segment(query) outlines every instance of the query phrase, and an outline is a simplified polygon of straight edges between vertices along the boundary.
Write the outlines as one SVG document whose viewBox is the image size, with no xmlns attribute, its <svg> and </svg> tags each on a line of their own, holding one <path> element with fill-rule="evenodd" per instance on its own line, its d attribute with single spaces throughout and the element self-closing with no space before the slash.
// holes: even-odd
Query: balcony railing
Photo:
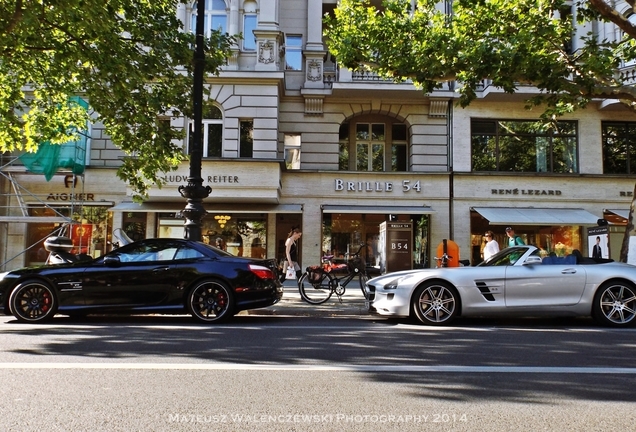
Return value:
<svg viewBox="0 0 636 432">
<path fill-rule="evenodd" d="M 631 85 L 636 84 L 636 65 L 632 64 L 624 67 L 619 70 L 619 76 L 623 83 L 627 85 Z"/>
<path fill-rule="evenodd" d="M 346 68 L 331 64 L 332 65 L 325 64 L 323 70 L 323 82 L 326 87 L 332 87 L 334 83 L 368 83 L 389 84 L 393 84 L 397 86 L 404 85 L 412 85 L 412 81 L 408 80 L 400 83 L 395 82 L 391 79 L 380 77 L 377 73 L 363 69 L 353 70 L 353 71 Z M 453 91 L 455 85 L 454 81 L 444 82 L 440 91 Z"/>
</svg>

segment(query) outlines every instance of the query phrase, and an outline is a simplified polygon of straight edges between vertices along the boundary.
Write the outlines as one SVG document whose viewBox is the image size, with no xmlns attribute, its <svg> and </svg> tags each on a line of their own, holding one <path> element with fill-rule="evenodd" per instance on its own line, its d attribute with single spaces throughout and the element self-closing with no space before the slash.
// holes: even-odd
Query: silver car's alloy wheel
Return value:
<svg viewBox="0 0 636 432">
<path fill-rule="evenodd" d="M 18 285 L 11 294 L 9 299 L 10 309 L 13 314 L 19 321 L 33 323 L 46 321 L 50 319 L 55 315 L 57 308 L 57 301 L 53 290 L 47 285 L 39 281 L 27 281 Z"/>
<path fill-rule="evenodd" d="M 224 284 L 214 281 L 204 281 L 195 286 L 190 293 L 188 300 L 188 308 L 195 319 L 205 322 L 218 322 L 226 319 L 232 316 L 233 300 L 231 291 Z"/>
<path fill-rule="evenodd" d="M 458 307 L 458 294 L 453 288 L 441 283 L 433 283 L 418 288 L 415 292 L 412 302 L 413 310 L 417 318 L 424 324 L 444 324 L 449 322 L 457 315 Z"/>
<path fill-rule="evenodd" d="M 623 326 L 635 323 L 636 309 L 636 289 L 632 286 L 625 284 L 615 283 L 606 285 L 600 288 L 595 298 L 594 307 L 595 317 L 603 323 L 615 326 Z"/>
</svg>

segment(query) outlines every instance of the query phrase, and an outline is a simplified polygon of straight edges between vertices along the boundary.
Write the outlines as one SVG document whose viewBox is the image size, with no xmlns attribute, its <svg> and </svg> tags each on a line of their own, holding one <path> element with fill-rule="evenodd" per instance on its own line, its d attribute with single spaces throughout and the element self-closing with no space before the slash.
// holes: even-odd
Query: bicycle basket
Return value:
<svg viewBox="0 0 636 432">
<path fill-rule="evenodd" d="M 350 259 L 347 264 L 350 272 L 362 272 L 365 270 L 366 266 L 365 262 L 359 257 L 355 257 L 351 259 Z"/>
<path fill-rule="evenodd" d="M 311 267 L 307 267 L 308 277 L 308 281 L 313 284 L 316 283 L 320 283 L 322 279 L 323 275 L 323 270 L 321 266 L 309 266 Z"/>
</svg>

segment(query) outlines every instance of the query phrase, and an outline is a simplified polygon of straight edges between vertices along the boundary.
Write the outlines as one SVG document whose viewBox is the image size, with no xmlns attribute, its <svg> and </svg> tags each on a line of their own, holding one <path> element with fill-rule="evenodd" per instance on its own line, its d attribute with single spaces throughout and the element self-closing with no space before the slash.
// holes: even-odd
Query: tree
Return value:
<svg viewBox="0 0 636 432">
<path fill-rule="evenodd" d="M 543 120 L 553 122 L 557 117 L 584 107 L 593 100 L 616 99 L 636 113 L 635 73 L 621 73 L 620 68 L 636 61 L 636 26 L 629 20 L 636 15 L 636 0 L 448 0 L 445 4 L 453 10 L 441 10 L 439 0 L 384 0 L 380 6 L 379 1 L 341 0 L 332 16 L 326 17 L 326 35 L 328 48 L 341 64 L 350 69 L 366 67 L 384 77 L 400 81 L 409 79 L 429 93 L 446 81 L 458 80 L 461 106 L 466 106 L 477 97 L 476 92 L 485 79 L 509 93 L 514 93 L 523 85 L 535 86 L 541 94 L 528 100 L 528 107 L 541 106 Z M 636 264 L 636 229 L 634 225 L 635 198 L 631 205 L 620 260 Z M 574 16 L 580 29 L 587 29 L 573 51 L 572 38 L 575 33 Z M 602 28 L 603 23 L 612 23 L 620 29 L 620 34 L 592 30 Z"/>
<path fill-rule="evenodd" d="M 354 0 L 341 0 L 333 15 L 326 18 L 327 46 L 342 65 L 351 69 L 367 67 L 382 76 L 399 81 L 410 79 L 429 93 L 446 81 L 457 80 L 460 84 L 460 104 L 466 107 L 476 96 L 476 92 L 485 79 L 491 80 L 492 85 L 514 94 L 522 85 L 531 85 L 541 90 L 540 95 L 529 100 L 529 106 L 544 105 L 544 119 L 550 119 L 586 106 L 592 99 L 617 99 L 636 112 L 636 90 L 629 78 L 616 72 L 623 63 L 636 59 L 636 28 L 625 14 L 636 12 L 633 0 L 614 1 L 594 0 L 569 2 L 564 0 L 448 0 L 453 12 L 441 10 L 439 0 L 385 0 L 379 8 L 377 2 Z M 591 29 L 593 23 L 613 22 L 621 29 L 623 37 L 616 39 L 590 32 L 581 36 L 582 45 L 572 52 L 573 16 L 579 21 L 579 28 Z M 623 4 L 624 10 L 614 9 L 613 4 Z M 575 14 L 571 15 L 570 3 L 574 3 Z"/>
<path fill-rule="evenodd" d="M 193 50 L 194 34 L 184 32 L 177 15 L 178 0 L 0 0 L 0 151 L 36 151 L 39 144 L 46 141 L 59 145 L 74 138 L 74 131 L 83 129 L 90 116 L 102 122 L 113 143 L 127 155 L 116 174 L 131 186 L 137 199 L 143 198 L 152 184 L 162 185 L 162 174 L 173 170 L 188 157 L 172 140 L 184 138 L 184 131 L 168 126 L 165 117 L 192 114 Z M 234 39 L 213 31 L 211 37 L 206 40 L 206 73 L 216 74 L 229 56 Z M 91 113 L 68 100 L 78 94 L 90 102 Z"/>
</svg>

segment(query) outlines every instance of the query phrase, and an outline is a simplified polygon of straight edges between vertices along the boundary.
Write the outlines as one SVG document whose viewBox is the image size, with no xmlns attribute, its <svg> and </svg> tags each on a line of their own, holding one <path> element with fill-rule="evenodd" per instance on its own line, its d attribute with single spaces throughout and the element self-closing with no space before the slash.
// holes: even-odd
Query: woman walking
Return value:
<svg viewBox="0 0 636 432">
<path fill-rule="evenodd" d="M 283 269 L 286 273 L 289 267 L 294 269 L 296 275 L 296 279 L 299 279 L 302 273 L 300 267 L 298 263 L 298 246 L 297 242 L 300 238 L 302 236 L 302 232 L 299 227 L 294 227 L 290 232 L 287 239 L 285 243 L 286 248 L 285 251 L 286 261 L 286 265 L 284 269 Z"/>
</svg>

